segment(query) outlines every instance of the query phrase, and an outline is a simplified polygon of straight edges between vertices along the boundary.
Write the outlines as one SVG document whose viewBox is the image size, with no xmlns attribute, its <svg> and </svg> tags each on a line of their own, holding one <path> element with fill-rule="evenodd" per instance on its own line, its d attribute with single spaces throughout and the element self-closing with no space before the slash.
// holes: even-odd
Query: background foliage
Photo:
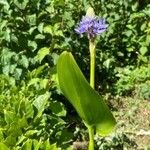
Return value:
<svg viewBox="0 0 150 150">
<path fill-rule="evenodd" d="M 97 38 L 96 79 L 96 88 L 106 99 L 113 110 L 118 110 L 118 112 L 114 111 L 114 113 L 120 113 L 118 109 L 122 106 L 118 97 L 123 96 L 135 96 L 142 101 L 141 99 L 149 100 L 150 96 L 150 68 L 149 64 L 150 60 L 150 7 L 149 0 L 142 1 L 132 0 L 127 1 L 121 0 L 108 1 L 100 0 L 99 1 L 93 0 L 90 1 L 84 0 L 77 1 L 71 0 L 0 0 L 0 80 L 0 146 L 4 149 L 44 149 L 56 149 L 56 144 L 64 149 L 77 140 L 87 140 L 87 135 L 85 130 L 80 130 L 83 125 L 70 104 L 67 103 L 61 95 L 57 86 L 56 71 L 55 67 L 60 53 L 65 50 L 71 51 L 74 55 L 85 76 L 89 79 L 89 62 L 88 41 L 86 37 L 81 37 L 75 33 L 74 29 L 85 13 L 86 8 L 90 5 L 95 9 L 96 15 L 105 17 L 109 26 L 107 31 Z M 120 135 L 115 137 L 119 143 L 114 149 L 122 142 L 122 147 L 126 146 L 124 138 Z M 97 141 L 102 142 L 100 150 L 105 148 L 103 140 L 98 138 Z M 115 97 L 111 101 L 110 100 L 110 95 Z M 106 144 L 113 146 L 115 142 Z M 134 148 L 131 143 L 130 147 Z"/>
</svg>

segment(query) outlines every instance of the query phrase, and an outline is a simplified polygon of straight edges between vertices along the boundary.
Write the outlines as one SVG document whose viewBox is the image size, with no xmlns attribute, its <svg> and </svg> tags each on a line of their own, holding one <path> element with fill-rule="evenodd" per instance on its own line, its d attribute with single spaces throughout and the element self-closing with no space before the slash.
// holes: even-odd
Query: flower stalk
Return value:
<svg viewBox="0 0 150 150">
<path fill-rule="evenodd" d="M 95 46 L 96 48 L 95 39 L 89 39 L 89 43 L 90 57 L 90 84 L 93 89 L 94 89 L 95 85 L 95 63 L 96 51 Z"/>
<path fill-rule="evenodd" d="M 95 86 L 95 67 L 96 49 L 96 36 L 100 34 L 106 30 L 107 26 L 107 24 L 105 24 L 105 19 L 95 16 L 95 13 L 92 7 L 89 7 L 86 13 L 86 16 L 83 17 L 78 27 L 75 29 L 76 33 L 80 34 L 81 35 L 85 33 L 87 34 L 89 41 L 90 59 L 90 85 L 94 90 Z M 88 150 L 94 150 L 94 127 L 92 126 L 86 126 L 88 127 L 89 137 L 89 146 Z"/>
<path fill-rule="evenodd" d="M 95 38 L 89 38 L 89 43 L 90 57 L 90 85 L 94 90 L 95 84 L 95 65 L 96 51 L 95 46 L 96 48 Z M 89 126 L 91 127 L 88 127 L 89 135 L 89 149 L 87 150 L 94 150 L 94 130 L 93 126 Z"/>
</svg>

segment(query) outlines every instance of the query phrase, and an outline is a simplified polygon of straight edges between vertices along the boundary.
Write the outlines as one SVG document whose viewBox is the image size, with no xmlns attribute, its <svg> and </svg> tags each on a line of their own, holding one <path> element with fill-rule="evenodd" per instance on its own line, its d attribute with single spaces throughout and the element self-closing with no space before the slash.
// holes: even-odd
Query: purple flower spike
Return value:
<svg viewBox="0 0 150 150">
<path fill-rule="evenodd" d="M 92 17 L 87 16 L 83 17 L 79 25 L 75 30 L 77 33 L 82 35 L 83 33 L 87 33 L 89 38 L 94 38 L 101 33 L 105 31 L 108 25 L 106 24 L 105 23 L 105 19 L 101 18 L 93 17 Z"/>
</svg>

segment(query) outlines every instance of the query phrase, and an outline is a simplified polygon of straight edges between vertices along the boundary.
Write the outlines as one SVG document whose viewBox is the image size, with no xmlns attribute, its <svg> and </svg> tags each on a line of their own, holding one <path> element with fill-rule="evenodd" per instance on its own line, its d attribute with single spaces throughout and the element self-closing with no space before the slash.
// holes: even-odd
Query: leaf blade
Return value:
<svg viewBox="0 0 150 150">
<path fill-rule="evenodd" d="M 60 57 L 58 61 L 57 67 L 58 77 L 60 88 L 65 96 L 69 101 L 75 108 L 78 113 L 85 123 L 86 124 L 90 126 L 95 126 L 97 131 L 100 135 L 107 135 L 112 130 L 116 123 L 114 118 L 107 106 L 102 99 L 98 94 L 98 93 L 93 90 L 85 78 L 75 61 L 71 53 L 67 52 L 63 52 Z"/>
</svg>

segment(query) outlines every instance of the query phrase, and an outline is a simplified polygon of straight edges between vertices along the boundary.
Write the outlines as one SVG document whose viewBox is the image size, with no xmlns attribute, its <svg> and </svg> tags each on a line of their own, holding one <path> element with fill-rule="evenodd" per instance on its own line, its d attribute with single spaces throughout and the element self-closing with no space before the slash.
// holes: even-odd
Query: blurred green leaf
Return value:
<svg viewBox="0 0 150 150">
<path fill-rule="evenodd" d="M 33 118 L 34 112 L 32 104 L 29 100 L 26 99 L 25 102 L 25 114 L 26 118 Z"/>
<path fill-rule="evenodd" d="M 4 117 L 7 124 L 11 124 L 16 118 L 16 114 L 14 112 L 10 111 L 4 110 Z"/>
<path fill-rule="evenodd" d="M 55 101 L 56 102 L 51 102 L 50 106 L 49 106 L 53 113 L 57 115 L 58 116 L 66 116 L 66 110 L 64 108 L 63 104 L 59 102 Z"/>
<path fill-rule="evenodd" d="M 44 110 L 50 96 L 50 93 L 48 92 L 44 93 L 46 94 L 40 95 L 34 100 L 33 105 L 37 108 L 38 112 L 37 118 L 38 116 L 39 118 L 42 114 L 42 113 Z"/>
<path fill-rule="evenodd" d="M 22 149 L 23 150 L 32 150 L 32 141 L 33 140 L 29 139 L 23 144 Z"/>
<path fill-rule="evenodd" d="M 142 55 L 145 55 L 146 54 L 148 50 L 147 47 L 143 46 L 139 49 L 139 50 Z"/>
<path fill-rule="evenodd" d="M 21 58 L 20 62 L 22 66 L 23 64 L 23 67 L 28 68 L 29 64 L 29 61 L 25 55 L 22 55 Z"/>
<path fill-rule="evenodd" d="M 43 33 L 43 29 L 44 23 L 42 21 L 38 26 L 38 31 L 42 34 Z"/>
<path fill-rule="evenodd" d="M 29 1 L 30 0 L 14 0 L 14 4 L 18 6 L 16 7 L 19 7 L 21 9 L 25 9 Z"/>
<path fill-rule="evenodd" d="M 35 51 L 37 48 L 37 43 L 34 41 L 32 41 L 28 40 L 28 44 L 29 48 L 31 48 L 32 51 Z"/>
<path fill-rule="evenodd" d="M 27 24 L 28 22 L 31 26 L 36 25 L 36 14 L 31 14 L 33 15 L 29 15 L 25 16 L 27 17 Z"/>
<path fill-rule="evenodd" d="M 52 32 L 53 27 L 50 25 L 46 25 L 48 26 L 44 27 L 44 31 L 45 33 L 49 33 L 49 34 L 53 35 L 53 30 Z"/>
<path fill-rule="evenodd" d="M 11 147 L 15 146 L 16 141 L 16 137 L 10 134 L 10 135 L 7 136 L 5 140 L 5 144 L 9 146 L 7 147 Z"/>
<path fill-rule="evenodd" d="M 150 35 L 147 35 L 146 38 L 146 44 L 149 45 L 150 45 Z"/>
<path fill-rule="evenodd" d="M 35 36 L 35 39 L 37 39 L 41 40 L 45 38 L 45 36 L 41 34 L 39 34 Z"/>
<path fill-rule="evenodd" d="M 34 136 L 33 135 L 38 133 L 40 131 L 36 130 L 28 130 L 25 134 L 26 137 Z"/>
<path fill-rule="evenodd" d="M 42 145 L 40 148 L 43 150 L 58 150 L 55 143 L 54 144 L 50 144 L 50 142 L 48 138 Z"/>
<path fill-rule="evenodd" d="M 41 80 L 38 78 L 34 78 L 30 80 L 28 84 L 28 87 L 32 85 L 36 84 Z"/>
<path fill-rule="evenodd" d="M 41 141 L 33 140 L 33 144 L 34 150 L 40 150 Z"/>
<path fill-rule="evenodd" d="M 37 55 L 40 62 L 44 59 L 45 56 L 49 54 L 49 48 L 48 47 L 44 47 L 39 50 Z"/>
<path fill-rule="evenodd" d="M 0 142 L 0 150 L 10 150 L 6 145 Z"/>
<path fill-rule="evenodd" d="M 14 75 L 17 80 L 19 80 L 22 73 L 22 69 L 18 68 L 15 69 L 15 74 Z"/>
<path fill-rule="evenodd" d="M 67 129 L 62 130 L 64 131 L 60 131 L 56 134 L 59 135 L 58 140 L 59 138 L 59 142 L 63 143 L 70 142 L 73 137 L 73 133 L 68 131 Z"/>
</svg>

